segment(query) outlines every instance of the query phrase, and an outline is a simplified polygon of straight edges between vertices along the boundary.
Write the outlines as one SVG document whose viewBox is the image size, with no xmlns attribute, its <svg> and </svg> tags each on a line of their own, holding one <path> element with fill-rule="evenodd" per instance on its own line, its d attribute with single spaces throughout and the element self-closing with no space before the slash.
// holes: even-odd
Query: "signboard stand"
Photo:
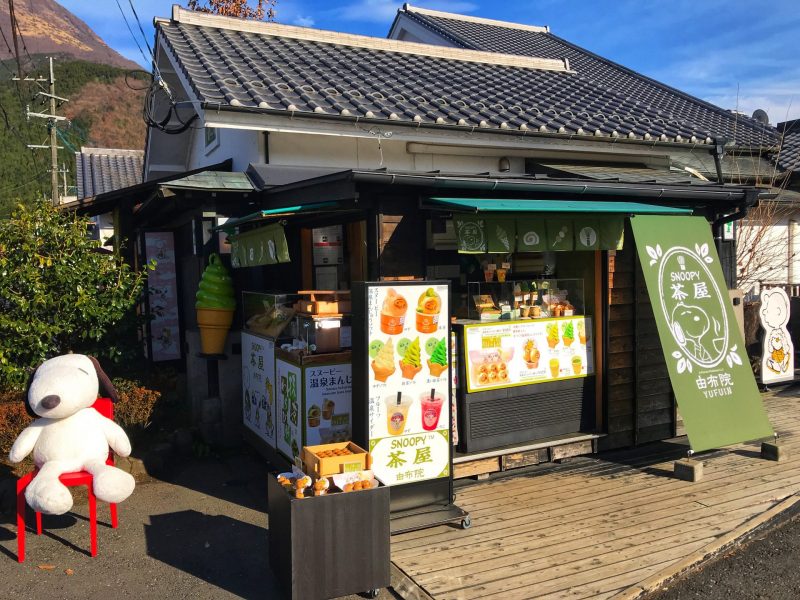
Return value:
<svg viewBox="0 0 800 600">
<path fill-rule="evenodd" d="M 429 281 L 425 282 L 354 282 L 352 296 L 354 320 L 352 358 L 353 390 L 353 441 L 371 452 L 375 476 L 390 489 L 391 534 L 396 534 L 458 521 L 464 529 L 471 525 L 469 514 L 453 504 L 452 421 L 450 414 L 452 356 L 450 347 L 449 282 Z"/>
<path fill-rule="evenodd" d="M 703 217 L 639 216 L 630 220 L 671 383 L 682 415 L 692 451 L 699 452 L 757 439 L 772 438 L 773 433 L 746 354 L 743 336 L 738 328 L 708 224 Z"/>
</svg>

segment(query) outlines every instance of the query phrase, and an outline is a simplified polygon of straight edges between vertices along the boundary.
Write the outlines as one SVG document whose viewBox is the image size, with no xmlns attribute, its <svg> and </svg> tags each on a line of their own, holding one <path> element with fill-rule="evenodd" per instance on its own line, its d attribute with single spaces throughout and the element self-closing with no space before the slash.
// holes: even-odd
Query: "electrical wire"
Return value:
<svg viewBox="0 0 800 600">
<path fill-rule="evenodd" d="M 154 64 L 155 64 L 155 59 L 153 51 L 148 42 L 136 10 L 132 0 L 128 0 L 132 11 L 146 46 Z"/>
<path fill-rule="evenodd" d="M 145 54 L 133 30 L 130 25 L 128 20 L 123 10 L 119 0 L 116 0 L 116 3 L 123 17 L 125 23 L 133 39 L 143 58 L 146 63 L 153 58 L 151 53 L 151 58 L 149 59 Z"/>
</svg>

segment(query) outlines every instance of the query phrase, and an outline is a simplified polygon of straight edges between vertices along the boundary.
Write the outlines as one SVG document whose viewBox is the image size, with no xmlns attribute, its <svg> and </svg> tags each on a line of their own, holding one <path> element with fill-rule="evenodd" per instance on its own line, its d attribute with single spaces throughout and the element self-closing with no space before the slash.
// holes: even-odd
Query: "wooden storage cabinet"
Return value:
<svg viewBox="0 0 800 600">
<path fill-rule="evenodd" d="M 269 564 L 287 597 L 293 600 L 321 600 L 388 587 L 390 583 L 389 487 L 382 487 L 360 491 L 297 499 L 285 491 L 274 475 L 268 474 L 269 545 Z"/>
</svg>

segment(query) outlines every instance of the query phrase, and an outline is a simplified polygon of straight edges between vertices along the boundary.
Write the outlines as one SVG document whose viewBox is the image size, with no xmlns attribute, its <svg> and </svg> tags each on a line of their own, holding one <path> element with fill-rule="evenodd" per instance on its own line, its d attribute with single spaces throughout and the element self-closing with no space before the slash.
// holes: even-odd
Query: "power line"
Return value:
<svg viewBox="0 0 800 600">
<path fill-rule="evenodd" d="M 134 16 L 138 25 L 140 31 L 142 35 L 143 39 L 152 59 L 153 64 L 155 64 L 155 59 L 153 51 L 150 46 L 142 27 L 141 22 L 139 18 L 135 8 L 132 0 L 128 0 Z"/>
<path fill-rule="evenodd" d="M 120 0 L 116 0 L 116 3 L 122 15 L 126 25 L 132 37 L 144 60 L 146 64 L 149 59 L 145 54 L 135 35 L 133 30 L 130 25 L 126 16 L 119 1 Z"/>
</svg>

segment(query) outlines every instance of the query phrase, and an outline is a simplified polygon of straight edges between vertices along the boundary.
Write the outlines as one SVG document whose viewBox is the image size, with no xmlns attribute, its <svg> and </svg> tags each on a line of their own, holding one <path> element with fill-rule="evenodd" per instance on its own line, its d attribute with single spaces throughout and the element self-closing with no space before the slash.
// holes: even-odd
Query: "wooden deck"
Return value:
<svg viewBox="0 0 800 600">
<path fill-rule="evenodd" d="M 789 452 L 788 460 L 778 463 L 760 459 L 758 445 L 742 445 L 696 457 L 704 461 L 704 479 L 693 484 L 672 478 L 672 461 L 686 456 L 686 438 L 625 451 L 578 459 L 571 463 L 545 466 L 531 473 L 457 488 L 457 504 L 471 513 L 473 526 L 467 530 L 444 526 L 392 537 L 392 561 L 419 586 L 436 600 L 462 599 L 607 598 L 682 562 L 685 558 L 765 512 L 780 501 L 800 491 L 800 396 L 792 394 L 764 399 L 770 419 Z"/>
</svg>

